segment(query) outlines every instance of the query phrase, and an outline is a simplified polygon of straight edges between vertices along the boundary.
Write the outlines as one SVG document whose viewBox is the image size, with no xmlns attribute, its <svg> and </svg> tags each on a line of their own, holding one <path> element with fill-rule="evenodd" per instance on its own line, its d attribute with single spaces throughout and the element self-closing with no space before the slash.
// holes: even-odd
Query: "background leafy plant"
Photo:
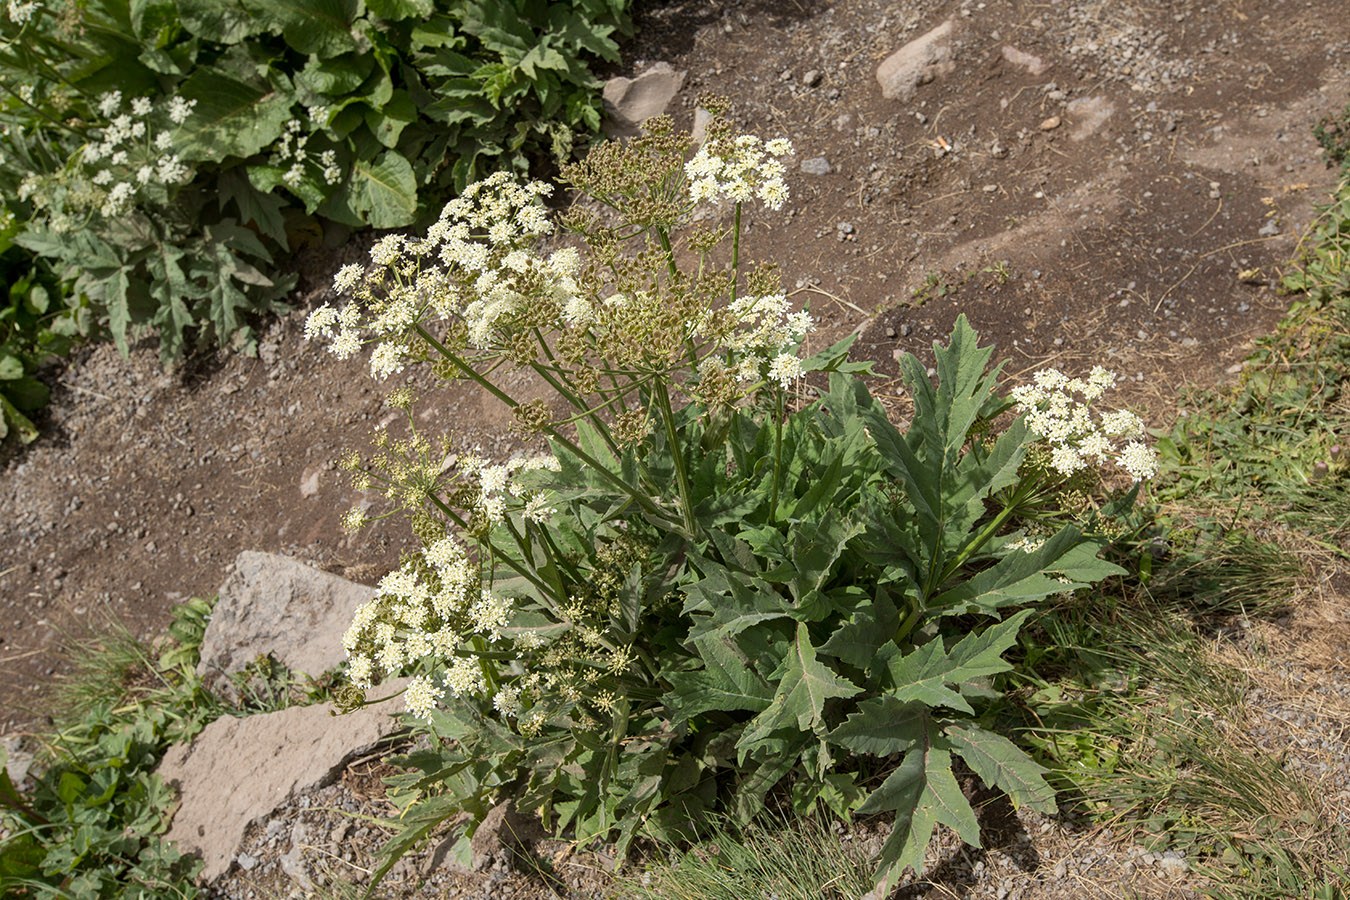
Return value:
<svg viewBox="0 0 1350 900">
<path fill-rule="evenodd" d="M 232 677 L 230 697 L 207 690 L 196 674 L 201 639 L 213 603 L 195 597 L 176 608 L 168 639 L 154 653 L 120 626 L 69 646 L 68 676 L 48 699 L 53 731 L 41 736 L 33 788 L 21 793 L 5 773 L 0 749 L 0 818 L 5 836 L 0 839 L 0 897 L 90 900 L 123 897 L 185 900 L 201 895 L 193 881 L 202 864 L 163 841 L 175 796 L 155 771 L 169 745 L 188 740 L 221 715 L 250 715 L 316 699 L 324 695 L 312 685 L 300 685 L 283 667 L 263 658 Z"/>
<path fill-rule="evenodd" d="M 51 390 L 37 375 L 42 364 L 55 357 L 64 356 L 90 329 L 90 317 L 87 304 L 58 279 L 46 264 L 12 242 L 17 226 L 10 217 L 7 226 L 0 230 L 0 290 L 5 291 L 0 306 L 0 440 L 12 433 L 25 443 L 32 441 L 38 434 L 30 416 L 48 402 Z"/>
<path fill-rule="evenodd" d="M 163 358 L 174 359 L 194 342 L 251 346 L 251 317 L 281 308 L 292 278 L 277 274 L 285 255 L 320 238 L 321 227 L 402 227 L 491 167 L 517 168 L 570 156 L 575 136 L 598 129 L 600 106 L 587 60 L 618 58 L 614 35 L 628 30 L 627 0 L 371 0 L 212 3 L 198 0 L 135 2 L 69 0 L 30 7 L 28 15 L 1 22 L 0 69 L 7 97 L 0 105 L 0 184 L 21 227 L 16 241 L 50 262 L 60 278 L 90 299 L 99 321 L 125 351 L 129 335 L 155 329 Z M 19 199 L 22 182 L 36 174 L 80 190 L 81 151 L 107 129 L 97 101 L 112 89 L 157 103 L 174 95 L 196 103 L 191 117 L 174 132 L 171 149 L 191 171 L 191 179 L 144 203 L 130 216 L 95 217 L 78 228 Z"/>
</svg>

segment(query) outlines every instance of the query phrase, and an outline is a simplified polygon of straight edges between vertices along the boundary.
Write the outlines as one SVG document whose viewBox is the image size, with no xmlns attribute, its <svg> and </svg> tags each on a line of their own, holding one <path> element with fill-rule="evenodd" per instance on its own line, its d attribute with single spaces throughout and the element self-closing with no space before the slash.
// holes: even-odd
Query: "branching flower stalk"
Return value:
<svg viewBox="0 0 1350 900">
<path fill-rule="evenodd" d="M 645 684 L 661 679 L 657 662 L 633 641 L 637 623 L 620 624 L 618 606 L 597 617 L 596 601 L 619 597 L 619 575 L 643 559 L 645 542 L 663 534 L 688 543 L 699 536 L 687 451 L 676 414 L 676 394 L 729 406 L 751 402 L 765 385 L 775 384 L 780 420 L 783 390 L 802 374 L 797 350 L 811 317 L 790 309 L 770 268 L 752 274 L 749 295 L 736 293 L 741 264 L 735 231 L 730 272 L 706 266 L 714 241 L 700 238 L 697 274 L 682 273 L 671 237 L 698 204 L 732 197 L 738 229 L 744 202 L 756 195 L 775 210 L 786 196 L 778 157 L 792 150 L 787 142 L 732 135 L 723 125 L 687 164 L 687 142 L 658 120 L 643 139 L 602 151 L 604 165 L 580 165 L 565 173 L 572 184 L 627 221 L 613 229 L 579 206 L 564 220 L 593 250 L 588 266 L 575 249 L 542 250 L 555 228 L 538 201 L 552 190 L 538 182 L 520 186 L 501 174 L 469 187 L 420 239 L 386 236 L 371 251 L 371 266 L 348 266 L 338 273 L 334 285 L 345 306 L 321 306 L 307 321 L 306 336 L 326 338 L 335 357 L 346 358 L 372 343 L 371 373 L 381 379 L 428 358 L 443 376 L 467 379 L 507 406 L 523 434 L 547 437 L 561 457 L 575 461 L 597 486 L 626 499 L 596 525 L 603 544 L 585 565 L 548 527 L 554 481 L 545 467 L 494 466 L 472 454 L 447 456 L 434 473 L 430 458 L 409 467 L 387 454 L 347 463 L 359 485 L 371 482 L 371 467 L 393 468 L 385 492 L 407 508 L 425 548 L 382 582 L 381 592 L 358 616 L 347 638 L 355 683 L 411 669 L 419 671 L 405 698 L 410 710 L 426 717 L 445 696 L 482 696 L 527 734 L 559 715 L 611 722 L 614 704 L 645 690 L 624 676 L 635 664 Z M 523 404 L 502 388 L 495 373 L 521 369 L 535 373 L 573 412 L 558 421 L 541 400 Z M 662 484 L 647 468 L 650 434 L 645 401 L 660 423 L 674 484 Z M 531 608 L 551 622 L 546 633 L 504 631 Z M 526 671 L 499 668 L 502 643 L 542 666 Z M 471 576 L 465 553 L 448 544 L 454 531 L 470 536 L 479 549 Z M 382 447 L 421 447 L 409 414 L 411 437 L 401 443 L 377 434 Z M 645 230 L 647 249 L 618 249 Z M 493 576 L 498 566 L 519 580 L 517 588 Z M 468 657 L 487 667 L 474 676 L 462 667 Z M 586 425 L 598 444 L 565 429 Z M 408 409 L 412 399 L 397 392 L 396 404 Z M 359 527 L 365 515 L 354 511 L 348 519 Z"/>
</svg>

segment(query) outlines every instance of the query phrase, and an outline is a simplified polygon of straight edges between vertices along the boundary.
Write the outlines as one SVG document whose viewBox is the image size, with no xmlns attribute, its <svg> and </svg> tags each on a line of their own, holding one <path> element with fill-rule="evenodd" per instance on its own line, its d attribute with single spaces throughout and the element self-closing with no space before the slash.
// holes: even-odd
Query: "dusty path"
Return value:
<svg viewBox="0 0 1350 900">
<path fill-rule="evenodd" d="M 753 219 L 747 241 L 756 257 L 776 260 L 833 335 L 864 326 L 858 349 L 893 374 L 896 349 L 921 350 L 963 310 L 1018 371 L 1050 358 L 1067 367 L 1101 362 L 1137 379 L 1138 392 L 1160 411 L 1181 380 L 1214 380 L 1280 317 L 1286 302 L 1270 289 L 1331 179 L 1309 134 L 1312 122 L 1350 100 L 1350 22 L 1343 0 L 1241 0 L 1139 4 L 1115 1 L 952 3 L 933 0 L 646 3 L 630 71 L 661 58 L 690 73 L 674 111 L 686 123 L 700 89 L 728 94 L 749 130 L 795 140 L 798 164 L 823 157 L 827 174 L 794 172 L 786 210 Z M 0 731 L 20 729 L 43 714 L 35 692 L 55 674 L 58 635 L 113 614 L 147 637 L 160 630 L 175 599 L 213 592 L 242 548 L 287 553 L 369 582 L 395 561 L 404 536 L 392 529 L 365 533 L 358 544 L 341 535 L 337 519 L 357 498 L 328 465 L 337 450 L 361 445 L 379 417 L 381 395 L 357 363 L 336 363 L 299 336 L 304 308 L 315 303 L 329 272 L 361 252 L 353 248 L 305 262 L 297 313 L 270 329 L 258 359 L 231 357 L 165 375 L 146 346 L 124 362 L 108 347 L 97 348 L 63 373 L 39 443 L 6 457 L 0 476 L 0 668 L 9 691 Z M 950 67 L 905 101 L 884 99 L 873 73 L 889 53 L 950 18 L 958 35 Z M 453 425 L 462 440 L 498 454 L 513 449 L 501 411 L 466 393 L 443 390 L 423 402 L 428 425 Z"/>
</svg>

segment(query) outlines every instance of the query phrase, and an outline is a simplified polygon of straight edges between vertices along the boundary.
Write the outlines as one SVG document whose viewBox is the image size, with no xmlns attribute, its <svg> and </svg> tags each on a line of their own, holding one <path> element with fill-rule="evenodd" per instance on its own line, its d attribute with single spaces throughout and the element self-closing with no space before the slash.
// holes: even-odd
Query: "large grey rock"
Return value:
<svg viewBox="0 0 1350 900">
<path fill-rule="evenodd" d="M 604 130 L 612 138 L 636 136 L 643 121 L 654 116 L 664 114 L 669 104 L 683 85 L 686 73 L 675 69 L 666 62 L 658 62 L 635 78 L 618 77 L 610 79 L 603 87 L 602 96 L 607 117 Z"/>
<path fill-rule="evenodd" d="M 212 618 L 204 636 L 198 672 L 204 679 L 240 670 L 258 656 L 270 654 L 292 670 L 316 676 L 342 662 L 346 656 L 340 641 L 359 605 L 373 597 L 375 590 L 282 556 L 246 550 L 238 555 L 233 571 L 221 587 Z"/>
<path fill-rule="evenodd" d="M 951 72 L 954 68 L 956 22 L 949 19 L 887 57 L 877 68 L 876 77 L 885 98 L 906 101 L 912 99 L 918 86 L 930 82 L 938 76 Z"/>
<path fill-rule="evenodd" d="M 226 873 L 250 824 L 259 821 L 290 800 L 331 783 L 350 760 L 367 753 L 399 727 L 391 715 L 401 709 L 401 701 L 392 698 L 345 716 L 332 716 L 328 704 L 292 708 L 246 718 L 224 717 L 208 725 L 191 743 L 171 746 L 158 768 L 161 778 L 179 788 L 180 804 L 166 838 L 177 842 L 183 851 L 199 853 L 205 863 L 202 878 L 208 882 Z M 402 686 L 396 683 L 379 687 L 382 692 Z"/>
</svg>

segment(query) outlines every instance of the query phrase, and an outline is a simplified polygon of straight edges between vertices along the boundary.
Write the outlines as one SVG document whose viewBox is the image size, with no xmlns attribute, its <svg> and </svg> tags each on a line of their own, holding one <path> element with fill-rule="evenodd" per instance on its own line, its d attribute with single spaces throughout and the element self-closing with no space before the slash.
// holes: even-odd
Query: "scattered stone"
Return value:
<svg viewBox="0 0 1350 900">
<path fill-rule="evenodd" d="M 887 326 L 885 330 L 885 336 L 888 338 L 894 338 L 896 335 L 896 330 L 892 326 Z"/>
<path fill-rule="evenodd" d="M 322 466 L 312 466 L 307 468 L 303 471 L 299 487 L 300 494 L 304 498 L 309 498 L 315 495 L 319 489 L 320 475 L 322 470 Z"/>
<path fill-rule="evenodd" d="M 305 827 L 301 819 L 296 819 L 291 836 L 291 847 L 289 851 L 279 857 L 279 863 L 281 870 L 293 880 L 300 889 L 308 893 L 314 891 L 314 886 L 311 880 L 303 858 L 303 850 L 306 844 L 307 835 Z"/>
<path fill-rule="evenodd" d="M 336 718 L 326 704 L 291 708 L 245 718 L 225 716 L 208 725 L 191 743 L 170 747 L 157 771 L 165 782 L 177 785 L 181 802 L 166 838 L 178 842 L 183 851 L 199 853 L 205 864 L 201 878 L 209 882 L 227 871 L 247 828 L 293 798 L 333 782 L 348 761 L 371 751 L 379 742 L 399 728 L 392 716 L 401 706 L 391 699 Z M 381 692 L 396 692 L 402 685 L 396 682 L 380 686 Z"/>
<path fill-rule="evenodd" d="M 507 800 L 494 807 L 479 825 L 470 841 L 470 866 L 474 871 L 483 872 L 496 865 L 512 866 L 519 857 L 528 856 L 534 843 L 543 837 L 543 830 L 540 824 L 534 817 L 524 815 L 516 811 L 512 800 Z"/>
<path fill-rule="evenodd" d="M 21 789 L 27 779 L 34 760 L 34 754 L 23 750 L 23 737 L 19 735 L 6 735 L 0 742 L 6 755 L 5 770 L 12 784 Z"/>
<path fill-rule="evenodd" d="M 258 859 L 247 853 L 240 853 L 234 860 L 243 871 L 252 871 L 258 864 Z"/>
<path fill-rule="evenodd" d="M 876 78 L 886 99 L 907 101 L 912 98 L 918 86 L 929 83 L 937 77 L 951 72 L 955 67 L 954 60 L 955 48 L 953 38 L 956 20 L 948 19 L 887 57 L 876 69 Z"/>
<path fill-rule="evenodd" d="M 1033 76 L 1038 76 L 1044 73 L 1049 67 L 1049 63 L 1035 55 L 1021 50 L 1009 44 L 1004 44 L 1002 48 L 1003 58 L 1012 64 L 1024 69 Z"/>
<path fill-rule="evenodd" d="M 209 681 L 240 670 L 260 655 L 271 655 L 292 670 L 317 676 L 342 662 L 345 656 L 341 640 L 357 608 L 374 596 L 375 590 L 282 556 L 246 550 L 235 559 L 234 570 L 219 590 L 219 597 L 203 639 L 198 674 Z"/>
<path fill-rule="evenodd" d="M 1061 123 L 1061 118 L 1058 116 L 1051 116 L 1041 122 L 1039 128 L 1043 131 L 1050 131 L 1058 128 Z"/>
<path fill-rule="evenodd" d="M 818 70 L 813 69 L 807 71 L 802 78 L 802 82 L 807 88 L 815 87 L 821 83 L 823 76 Z"/>
<path fill-rule="evenodd" d="M 987 184 L 982 187 L 982 191 L 986 193 L 995 193 L 998 189 L 998 184 Z"/>
<path fill-rule="evenodd" d="M 691 137 L 695 145 L 700 145 L 705 141 L 707 134 L 707 129 L 712 119 L 712 114 L 707 110 L 701 107 L 697 107 L 694 112 L 693 120 L 691 130 Z"/>
<path fill-rule="evenodd" d="M 1079 98 L 1069 102 L 1065 108 L 1066 114 L 1078 124 L 1069 138 L 1074 141 L 1082 141 L 1096 133 L 1115 111 L 1115 106 L 1104 96 Z"/>
<path fill-rule="evenodd" d="M 1257 233 L 1261 236 L 1273 236 L 1278 235 L 1282 232 L 1274 219 L 1269 219 Z"/>
<path fill-rule="evenodd" d="M 818 176 L 823 176 L 827 174 L 831 171 L 831 167 L 828 161 L 825 157 L 813 157 L 802 162 L 800 167 L 802 172 L 806 174 Z"/>
<path fill-rule="evenodd" d="M 901 324 L 900 333 L 903 336 L 909 336 L 912 332 L 912 326 L 908 323 Z"/>
<path fill-rule="evenodd" d="M 1189 871 L 1189 865 L 1186 859 L 1176 852 L 1168 849 L 1157 862 L 1158 867 L 1166 874 L 1170 876 L 1179 876 Z"/>
<path fill-rule="evenodd" d="M 1198 345 L 1198 340 L 1193 337 L 1187 337 L 1182 339 L 1180 343 L 1181 347 L 1186 348 L 1192 348 Z"/>
<path fill-rule="evenodd" d="M 657 62 L 636 78 L 614 77 L 603 86 L 602 97 L 607 116 L 605 127 L 606 134 L 612 138 L 632 137 L 638 134 L 641 123 L 653 116 L 664 114 L 669 104 L 683 85 L 686 72 L 675 70 L 669 63 Z"/>
</svg>

